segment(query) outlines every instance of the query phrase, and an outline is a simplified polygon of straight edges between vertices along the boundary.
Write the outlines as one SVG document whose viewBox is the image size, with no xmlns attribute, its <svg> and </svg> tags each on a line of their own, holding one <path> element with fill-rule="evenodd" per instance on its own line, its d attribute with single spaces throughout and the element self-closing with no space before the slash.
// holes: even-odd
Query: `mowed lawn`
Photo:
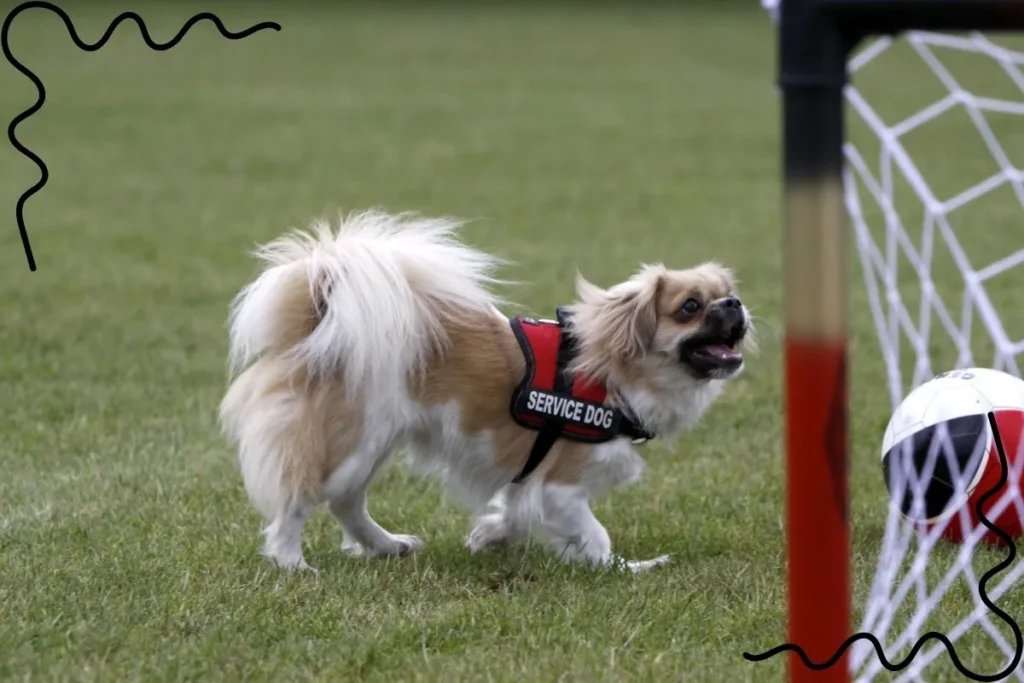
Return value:
<svg viewBox="0 0 1024 683">
<path fill-rule="evenodd" d="M 779 116 L 772 25 L 754 2 L 722 3 L 718 8 L 447 6 L 148 2 L 67 4 L 84 39 L 95 40 L 120 10 L 140 11 L 157 40 L 167 40 L 196 11 L 215 10 L 233 31 L 269 19 L 284 27 L 231 43 L 204 22 L 171 52 L 151 52 L 128 23 L 96 54 L 77 51 L 56 16 L 34 9 L 14 21 L 10 49 L 47 84 L 46 105 L 18 129 L 19 138 L 47 162 L 51 179 L 25 208 L 39 271 L 27 269 L 13 217 L 17 197 L 39 177 L 34 164 L 5 145 L 0 158 L 0 609 L 0 680 L 366 680 L 779 681 L 785 658 L 752 664 L 742 658 L 785 641 L 781 335 L 782 292 Z M 425 539 L 424 552 L 404 560 L 355 561 L 339 553 L 340 530 L 324 510 L 307 524 L 304 554 L 320 575 L 282 575 L 259 556 L 261 522 L 247 502 L 231 451 L 214 421 L 224 388 L 228 301 L 256 272 L 249 249 L 317 216 L 372 206 L 465 217 L 465 239 L 514 262 L 503 275 L 521 283 L 504 293 L 539 316 L 570 299 L 576 270 L 603 286 L 625 279 L 642 261 L 684 267 L 714 257 L 736 268 L 761 330 L 762 351 L 699 426 L 676 442 L 643 447 L 650 467 L 641 482 L 595 503 L 618 553 L 639 559 L 671 552 L 673 563 L 640 578 L 563 566 L 534 543 L 471 557 L 462 545 L 471 520 L 435 485 L 393 466 L 371 487 L 370 510 L 386 528 Z M 852 252 L 852 474 L 857 620 L 885 528 L 886 498 L 877 451 L 891 406 L 874 328 Z M 29 81 L 8 67 L 0 69 L 0 110 L 7 121 L 36 98 Z M 987 245 L 1017 238 L 1021 220 L 1005 205 L 991 209 Z M 987 673 L 1002 666 L 983 634 L 959 653 L 967 665 Z M 965 590 L 939 610 L 937 628 L 950 628 L 974 606 Z M 894 97 L 932 86 L 923 78 L 906 80 Z M 956 155 L 955 137 L 945 130 L 932 139 Z M 1024 616 L 1020 591 L 999 603 Z M 928 680 L 959 680 L 946 663 Z M 983 568 L 1003 557 L 994 552 L 978 559 Z"/>
</svg>

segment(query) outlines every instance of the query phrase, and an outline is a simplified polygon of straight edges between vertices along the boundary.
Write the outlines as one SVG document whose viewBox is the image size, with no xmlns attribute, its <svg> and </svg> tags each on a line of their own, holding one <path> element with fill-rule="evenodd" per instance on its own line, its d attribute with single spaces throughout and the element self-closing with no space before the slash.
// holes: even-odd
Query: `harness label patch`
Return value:
<svg viewBox="0 0 1024 683">
<path fill-rule="evenodd" d="M 510 406 L 513 419 L 522 427 L 538 431 L 553 423 L 561 423 L 558 438 L 587 443 L 602 443 L 618 437 L 622 414 L 612 406 L 606 404 L 607 389 L 603 384 L 590 382 L 582 377 L 561 375 L 572 354 L 564 354 L 561 322 L 555 321 L 516 317 L 510 319 L 511 328 L 521 348 L 525 364 L 524 377 L 514 391 Z"/>
<path fill-rule="evenodd" d="M 571 422 L 584 426 L 607 430 L 611 429 L 614 423 L 615 413 L 612 409 L 599 405 L 535 389 L 529 391 L 525 409 L 531 412 Z"/>
</svg>

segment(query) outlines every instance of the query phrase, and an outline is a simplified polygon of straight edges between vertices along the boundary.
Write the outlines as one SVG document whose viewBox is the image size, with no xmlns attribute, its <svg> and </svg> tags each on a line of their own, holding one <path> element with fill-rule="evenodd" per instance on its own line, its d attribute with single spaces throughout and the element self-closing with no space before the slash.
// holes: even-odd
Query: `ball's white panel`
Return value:
<svg viewBox="0 0 1024 683">
<path fill-rule="evenodd" d="M 985 368 L 967 368 L 942 373 L 917 387 L 907 395 L 891 416 L 884 435 L 881 452 L 882 458 L 892 446 L 924 428 L 959 417 L 987 412 L 997 407 L 1011 407 L 1024 409 L 1024 381 L 1012 375 Z"/>
<path fill-rule="evenodd" d="M 921 385 L 907 395 L 891 416 L 883 440 L 882 455 L 889 451 L 893 445 L 925 427 L 922 420 L 928 406 L 935 397 L 935 389 L 931 381 Z"/>
<path fill-rule="evenodd" d="M 975 388 L 971 382 L 961 382 L 953 386 L 943 385 L 941 390 L 936 392 L 920 418 L 922 423 L 926 426 L 930 426 L 953 419 L 966 416 L 986 413 L 991 410 L 991 406 L 986 397 Z"/>
<path fill-rule="evenodd" d="M 964 371 L 974 375 L 970 380 L 973 387 L 986 398 L 992 409 L 1011 409 L 1024 410 L 1024 381 L 1014 375 L 988 368 L 971 368 Z"/>
</svg>

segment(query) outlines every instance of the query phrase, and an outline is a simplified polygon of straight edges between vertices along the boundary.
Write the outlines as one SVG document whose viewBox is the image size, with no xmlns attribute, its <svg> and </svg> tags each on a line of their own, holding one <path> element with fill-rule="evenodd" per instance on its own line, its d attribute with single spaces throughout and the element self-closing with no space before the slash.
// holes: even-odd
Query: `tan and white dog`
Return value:
<svg viewBox="0 0 1024 683">
<path fill-rule="evenodd" d="M 367 512 L 367 487 L 392 453 L 404 447 L 414 465 L 437 474 L 479 515 L 466 543 L 472 552 L 538 532 L 562 557 L 596 566 L 621 561 L 612 554 L 609 535 L 588 506 L 592 496 L 639 477 L 644 464 L 634 447 L 637 435 L 666 437 L 697 422 L 743 364 L 741 349 L 752 328 L 747 310 L 737 297 L 732 272 L 714 262 L 679 271 L 648 264 L 626 281 L 605 290 L 578 278 L 578 301 L 560 310 L 562 326 L 502 315 L 499 298 L 489 290 L 500 260 L 457 241 L 458 221 L 370 211 L 349 215 L 336 230 L 322 222 L 259 247 L 256 254 L 267 266 L 233 301 L 230 317 L 230 364 L 233 379 L 220 407 L 221 425 L 238 450 L 244 484 L 251 501 L 268 521 L 263 554 L 285 568 L 307 568 L 300 543 L 305 520 L 324 501 L 343 530 L 342 550 L 357 556 L 401 556 L 422 548 L 419 538 L 389 532 L 374 521 Z M 514 321 L 572 342 L 561 347 L 564 373 L 592 391 L 576 407 L 572 393 L 533 392 L 515 408 L 512 397 L 528 386 L 527 374 L 544 359 L 530 359 Z M 666 557 L 623 563 L 636 572 L 664 563 Z M 587 425 L 587 412 L 615 417 Z"/>
</svg>

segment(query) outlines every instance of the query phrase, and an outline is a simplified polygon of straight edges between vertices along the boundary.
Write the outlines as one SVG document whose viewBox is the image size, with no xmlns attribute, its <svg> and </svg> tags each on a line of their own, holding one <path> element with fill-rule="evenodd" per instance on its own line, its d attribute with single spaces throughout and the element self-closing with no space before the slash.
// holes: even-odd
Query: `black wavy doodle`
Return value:
<svg viewBox="0 0 1024 683">
<path fill-rule="evenodd" d="M 906 657 L 900 662 L 892 663 L 886 658 L 881 644 L 873 634 L 864 632 L 854 634 L 841 644 L 832 657 L 821 663 L 812 662 L 800 645 L 786 643 L 759 654 L 743 653 L 743 658 L 753 662 L 763 661 L 786 651 L 794 651 L 807 667 L 813 670 L 824 670 L 836 664 L 851 645 L 858 640 L 866 640 L 871 643 L 882 665 L 891 672 L 898 672 L 910 665 L 919 652 L 929 640 L 937 640 L 943 644 L 953 664 L 962 675 L 974 681 L 991 682 L 1003 680 L 1013 673 L 1021 661 L 1024 650 L 1024 635 L 1015 620 L 991 601 L 985 588 L 989 581 L 1012 564 L 1016 556 L 1016 547 L 1014 539 L 985 516 L 983 506 L 1008 482 L 1008 461 L 996 422 L 994 413 L 989 412 L 987 417 L 992 430 L 1001 468 L 1000 480 L 979 498 L 976 504 L 976 513 L 984 526 L 1007 543 L 1008 553 L 1006 558 L 988 570 L 979 581 L 979 596 L 986 607 L 1008 625 L 1013 632 L 1015 643 L 1015 654 L 1006 668 L 996 674 L 978 674 L 966 668 L 959 658 L 952 642 L 942 633 L 931 631 L 921 636 Z"/>
<path fill-rule="evenodd" d="M 48 170 L 42 159 L 22 144 L 16 137 L 15 130 L 20 123 L 41 109 L 45 99 L 45 88 L 40 79 L 12 55 L 9 45 L 9 31 L 14 18 L 24 11 L 31 9 L 47 9 L 60 17 L 76 47 L 87 52 L 97 51 L 107 43 L 118 26 L 124 21 L 130 19 L 138 26 L 142 39 L 149 48 L 156 51 L 166 51 L 176 46 L 193 26 L 204 20 L 211 21 L 224 38 L 231 40 L 241 40 L 259 31 L 269 29 L 280 31 L 282 26 L 274 22 L 262 22 L 239 32 L 228 31 L 219 18 L 210 12 L 204 12 L 191 17 L 171 39 L 164 43 L 157 43 L 152 39 L 142 18 L 134 12 L 124 12 L 115 18 L 101 37 L 94 44 L 87 43 L 79 37 L 69 16 L 59 6 L 40 0 L 31 0 L 15 7 L 7 16 L 0 30 L 0 46 L 7 61 L 35 85 L 38 95 L 36 102 L 13 119 L 8 127 L 8 136 L 15 149 L 35 163 L 39 167 L 41 178 L 20 196 L 16 206 L 16 217 L 19 231 L 30 271 L 37 269 L 23 215 L 24 205 L 29 198 L 42 189 L 48 180 Z"/>
</svg>

